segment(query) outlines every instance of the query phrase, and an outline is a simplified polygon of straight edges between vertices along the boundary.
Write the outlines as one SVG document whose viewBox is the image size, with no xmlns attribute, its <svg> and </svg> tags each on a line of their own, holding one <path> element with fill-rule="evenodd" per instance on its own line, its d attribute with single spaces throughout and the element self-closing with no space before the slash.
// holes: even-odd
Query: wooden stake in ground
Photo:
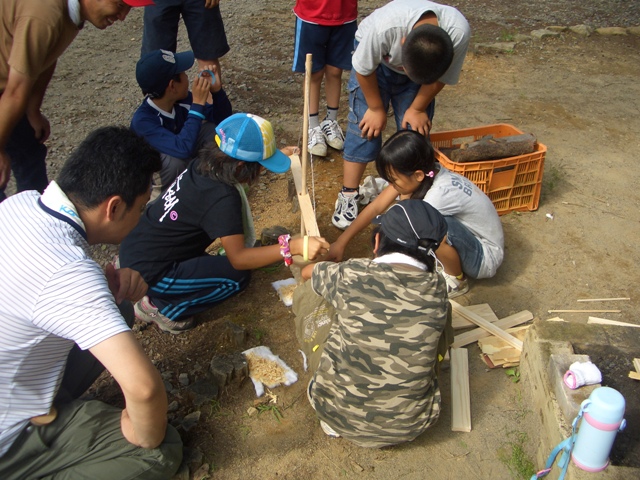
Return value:
<svg viewBox="0 0 640 480">
<path fill-rule="evenodd" d="M 298 190 L 298 195 L 308 195 L 307 182 L 308 149 L 309 112 L 309 105 L 310 87 L 312 71 L 312 54 L 307 54 L 305 64 L 305 78 L 304 87 L 303 110 L 303 131 L 301 151 L 302 152 L 301 173 L 301 190 Z M 307 231 L 304 215 L 301 215 L 301 235 L 305 235 Z"/>
<path fill-rule="evenodd" d="M 297 154 L 290 156 L 291 164 L 291 170 L 298 197 L 299 204 L 301 212 L 301 235 L 320 236 L 314 209 L 308 191 L 306 182 L 308 159 L 308 110 L 309 112 L 308 102 L 310 87 L 312 58 L 312 54 L 307 54 L 305 66 L 305 84 L 304 97 L 303 120 L 303 133 L 301 150 L 302 152 L 302 162 Z"/>
</svg>

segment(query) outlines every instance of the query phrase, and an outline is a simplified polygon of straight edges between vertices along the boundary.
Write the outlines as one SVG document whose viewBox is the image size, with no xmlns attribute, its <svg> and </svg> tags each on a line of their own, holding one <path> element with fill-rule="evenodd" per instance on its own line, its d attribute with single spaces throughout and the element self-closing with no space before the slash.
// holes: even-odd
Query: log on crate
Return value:
<svg viewBox="0 0 640 480">
<path fill-rule="evenodd" d="M 529 154 L 535 151 L 536 145 L 536 137 L 532 134 L 520 134 L 496 138 L 492 135 L 488 135 L 476 141 L 461 144 L 460 148 L 452 150 L 449 156 L 452 161 L 460 163 L 499 159 Z"/>
</svg>

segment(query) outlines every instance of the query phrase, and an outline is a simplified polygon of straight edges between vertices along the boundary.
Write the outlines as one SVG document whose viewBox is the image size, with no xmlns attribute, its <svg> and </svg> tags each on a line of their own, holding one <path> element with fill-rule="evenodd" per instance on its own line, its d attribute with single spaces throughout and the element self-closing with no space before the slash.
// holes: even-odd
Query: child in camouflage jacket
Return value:
<svg viewBox="0 0 640 480">
<path fill-rule="evenodd" d="M 304 267 L 302 277 L 310 280 L 296 290 L 293 303 L 298 338 L 310 361 L 313 376 L 308 388 L 309 399 L 326 434 L 333 436 L 341 436 L 362 447 L 383 447 L 413 440 L 438 419 L 441 399 L 436 374 L 439 354 L 443 356 L 450 343 L 451 323 L 444 278 L 436 272 L 434 251 L 446 235 L 447 225 L 441 214 L 423 200 L 403 200 L 373 221 L 377 225 L 372 236 L 374 259 L 353 259 L 340 263 L 322 262 Z"/>
</svg>

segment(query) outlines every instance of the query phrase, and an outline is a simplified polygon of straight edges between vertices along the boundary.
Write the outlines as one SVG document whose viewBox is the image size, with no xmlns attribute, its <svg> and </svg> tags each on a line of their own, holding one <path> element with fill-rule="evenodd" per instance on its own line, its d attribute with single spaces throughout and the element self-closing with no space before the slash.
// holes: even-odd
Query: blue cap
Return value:
<svg viewBox="0 0 640 480">
<path fill-rule="evenodd" d="M 276 173 L 284 173 L 290 169 L 290 159 L 277 149 L 275 137 L 272 126 L 270 122 L 256 115 L 241 113 L 237 113 L 222 121 L 216 128 L 216 142 L 221 150 L 232 158 L 248 162 L 258 162 L 266 168 Z"/>
<path fill-rule="evenodd" d="M 189 51 L 178 53 L 174 53 L 167 50 L 155 50 L 142 56 L 136 66 L 136 79 L 144 94 L 148 94 L 154 97 L 159 97 L 163 95 L 171 80 L 174 76 L 188 70 L 193 66 L 195 59 L 193 52 Z"/>
</svg>

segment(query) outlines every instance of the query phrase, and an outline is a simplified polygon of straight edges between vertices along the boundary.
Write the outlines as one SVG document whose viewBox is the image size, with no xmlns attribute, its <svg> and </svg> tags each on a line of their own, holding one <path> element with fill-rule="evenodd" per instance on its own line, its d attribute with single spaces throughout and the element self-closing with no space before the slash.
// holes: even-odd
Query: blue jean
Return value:
<svg viewBox="0 0 640 480">
<path fill-rule="evenodd" d="M 382 146 L 382 140 L 381 136 L 369 140 L 362 138 L 359 124 L 368 108 L 365 97 L 358 83 L 355 70 L 352 70 L 348 83 L 349 99 L 349 105 L 348 122 L 343 156 L 346 161 L 361 163 L 367 163 L 375 160 Z M 390 102 L 393 107 L 397 130 L 401 130 L 402 120 L 406 111 L 414 100 L 421 86 L 411 81 L 408 76 L 397 73 L 381 64 L 376 71 L 378 85 L 385 112 L 388 108 Z M 433 119 L 435 108 L 435 98 L 428 106 L 426 112 L 430 120 Z"/>
<path fill-rule="evenodd" d="M 37 190 L 42 193 L 48 184 L 45 158 L 46 160 L 47 150 L 46 146 L 38 141 L 35 136 L 35 132 L 25 114 L 15 127 L 6 145 L 6 151 L 11 159 L 11 169 L 16 182 L 16 186 L 17 192 L 29 190 Z M 0 202 L 7 198 L 3 187 L 0 191 Z"/>
<path fill-rule="evenodd" d="M 447 243 L 455 248 L 460 258 L 463 272 L 468 276 L 472 278 L 477 278 L 484 256 L 482 245 L 469 229 L 453 216 L 444 216 L 448 226 L 447 237 Z"/>
</svg>

